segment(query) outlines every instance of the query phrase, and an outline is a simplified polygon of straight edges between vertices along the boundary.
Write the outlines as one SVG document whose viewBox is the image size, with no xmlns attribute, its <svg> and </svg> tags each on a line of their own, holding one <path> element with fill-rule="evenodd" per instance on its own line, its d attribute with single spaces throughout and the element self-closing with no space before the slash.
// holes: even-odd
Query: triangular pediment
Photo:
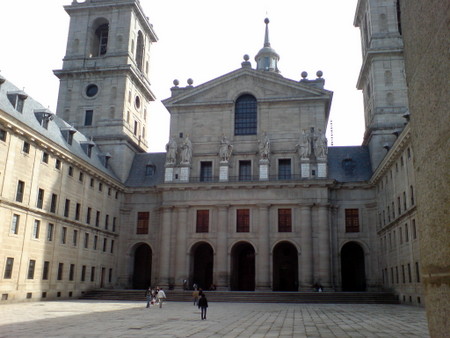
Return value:
<svg viewBox="0 0 450 338">
<path fill-rule="evenodd" d="M 195 87 L 191 86 L 182 88 L 176 87 L 172 88 L 173 96 L 163 101 L 163 103 L 170 111 L 170 107 L 194 105 L 210 105 L 231 103 L 235 101 L 237 97 L 245 93 L 254 95 L 258 101 L 274 101 L 331 100 L 332 92 L 314 86 L 285 78 L 278 74 L 254 70 L 254 69 L 243 68 L 234 71 Z"/>
</svg>

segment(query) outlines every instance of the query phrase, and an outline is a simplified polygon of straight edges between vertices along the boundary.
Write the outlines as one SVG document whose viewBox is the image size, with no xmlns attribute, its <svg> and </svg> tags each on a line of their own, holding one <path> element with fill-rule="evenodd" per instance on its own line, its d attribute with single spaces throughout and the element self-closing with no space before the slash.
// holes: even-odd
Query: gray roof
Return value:
<svg viewBox="0 0 450 338">
<path fill-rule="evenodd" d="M 372 174 L 369 150 L 367 146 L 344 146 L 340 147 L 328 147 L 328 177 L 339 182 L 355 182 L 368 181 Z"/>
<path fill-rule="evenodd" d="M 52 142 L 65 149 L 77 157 L 107 174 L 117 180 L 117 177 L 111 169 L 104 166 L 104 160 L 105 154 L 102 154 L 99 148 L 93 145 L 91 157 L 88 156 L 83 148 L 87 148 L 84 144 L 91 142 L 89 138 L 77 131 L 73 135 L 73 141 L 70 146 L 63 135 L 62 131 L 70 129 L 74 131 L 77 130 L 56 115 L 52 115 L 53 119 L 49 121 L 47 129 L 42 126 L 35 113 L 36 111 L 54 114 L 3 77 L 0 77 L 0 109 L 14 118 L 24 124 Z M 22 112 L 17 111 L 8 97 L 8 93 L 10 97 L 18 94 L 26 97 Z"/>
<path fill-rule="evenodd" d="M 150 187 L 155 186 L 164 182 L 164 173 L 165 169 L 166 153 L 141 153 L 135 155 L 128 179 L 125 183 L 126 186 L 131 187 Z M 146 175 L 146 166 L 153 166 L 153 175 Z"/>
</svg>

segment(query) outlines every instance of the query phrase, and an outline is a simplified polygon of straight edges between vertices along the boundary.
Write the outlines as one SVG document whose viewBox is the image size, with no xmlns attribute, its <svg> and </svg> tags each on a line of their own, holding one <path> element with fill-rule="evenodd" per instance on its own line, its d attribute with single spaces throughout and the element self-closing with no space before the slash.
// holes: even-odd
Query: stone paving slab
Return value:
<svg viewBox="0 0 450 338">
<path fill-rule="evenodd" d="M 312 337 L 316 338 L 373 337 L 399 338 L 404 337 L 429 337 L 424 309 L 412 306 L 375 304 L 371 305 L 351 304 L 273 304 L 239 303 L 210 303 L 206 320 L 200 320 L 200 309 L 187 302 L 166 302 L 161 310 L 158 306 L 145 309 L 145 302 L 134 302 L 72 300 L 70 301 L 58 301 L 8 304 L 0 305 L 0 337 L 137 337 L 150 336 L 159 338 L 172 337 L 224 337 L 228 338 L 241 337 L 263 338 L 274 337 Z"/>
</svg>

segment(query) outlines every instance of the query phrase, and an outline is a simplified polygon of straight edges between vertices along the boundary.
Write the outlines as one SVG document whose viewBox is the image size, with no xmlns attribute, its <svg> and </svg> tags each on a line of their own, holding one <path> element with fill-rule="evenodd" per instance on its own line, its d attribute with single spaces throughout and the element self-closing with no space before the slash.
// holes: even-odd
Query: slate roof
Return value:
<svg viewBox="0 0 450 338">
<path fill-rule="evenodd" d="M 343 146 L 341 147 L 328 147 L 328 177 L 339 182 L 355 182 L 368 181 L 372 175 L 372 171 L 368 146 Z"/>
<path fill-rule="evenodd" d="M 135 155 L 128 179 L 125 183 L 126 186 L 131 187 L 150 187 L 155 186 L 164 182 L 164 175 L 165 167 L 166 153 L 141 153 Z M 146 176 L 146 167 L 149 165 L 154 167 L 154 174 L 150 176 Z"/>
<path fill-rule="evenodd" d="M 117 180 L 119 179 L 110 168 L 105 168 L 103 161 L 104 156 L 96 146 L 93 147 L 91 157 L 87 156 L 81 145 L 82 143 L 91 142 L 89 138 L 77 131 L 73 136 L 72 146 L 68 144 L 61 131 L 65 129 L 74 128 L 56 115 L 49 123 L 47 129 L 42 126 L 35 115 L 35 110 L 49 110 L 29 96 L 25 99 L 22 113 L 17 111 L 8 98 L 8 93 L 15 93 L 19 92 L 28 95 L 4 78 L 0 76 L 0 110 L 11 116 L 24 124 L 52 142 L 65 149 L 77 157 L 102 171 L 106 174 Z"/>
</svg>

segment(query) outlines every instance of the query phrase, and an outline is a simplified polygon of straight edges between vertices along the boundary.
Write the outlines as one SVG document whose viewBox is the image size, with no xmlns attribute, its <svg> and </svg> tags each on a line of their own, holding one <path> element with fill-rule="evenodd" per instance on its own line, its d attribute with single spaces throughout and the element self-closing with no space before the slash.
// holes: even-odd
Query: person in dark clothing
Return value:
<svg viewBox="0 0 450 338">
<path fill-rule="evenodd" d="M 149 308 L 150 306 L 150 305 L 152 298 L 152 290 L 150 286 L 149 286 L 145 293 L 145 295 L 147 302 L 146 308 Z"/>
<path fill-rule="evenodd" d="M 204 293 L 202 293 L 198 302 L 198 305 L 201 310 L 201 318 L 202 320 L 206 320 L 206 316 L 208 305 L 207 299 Z"/>
</svg>

